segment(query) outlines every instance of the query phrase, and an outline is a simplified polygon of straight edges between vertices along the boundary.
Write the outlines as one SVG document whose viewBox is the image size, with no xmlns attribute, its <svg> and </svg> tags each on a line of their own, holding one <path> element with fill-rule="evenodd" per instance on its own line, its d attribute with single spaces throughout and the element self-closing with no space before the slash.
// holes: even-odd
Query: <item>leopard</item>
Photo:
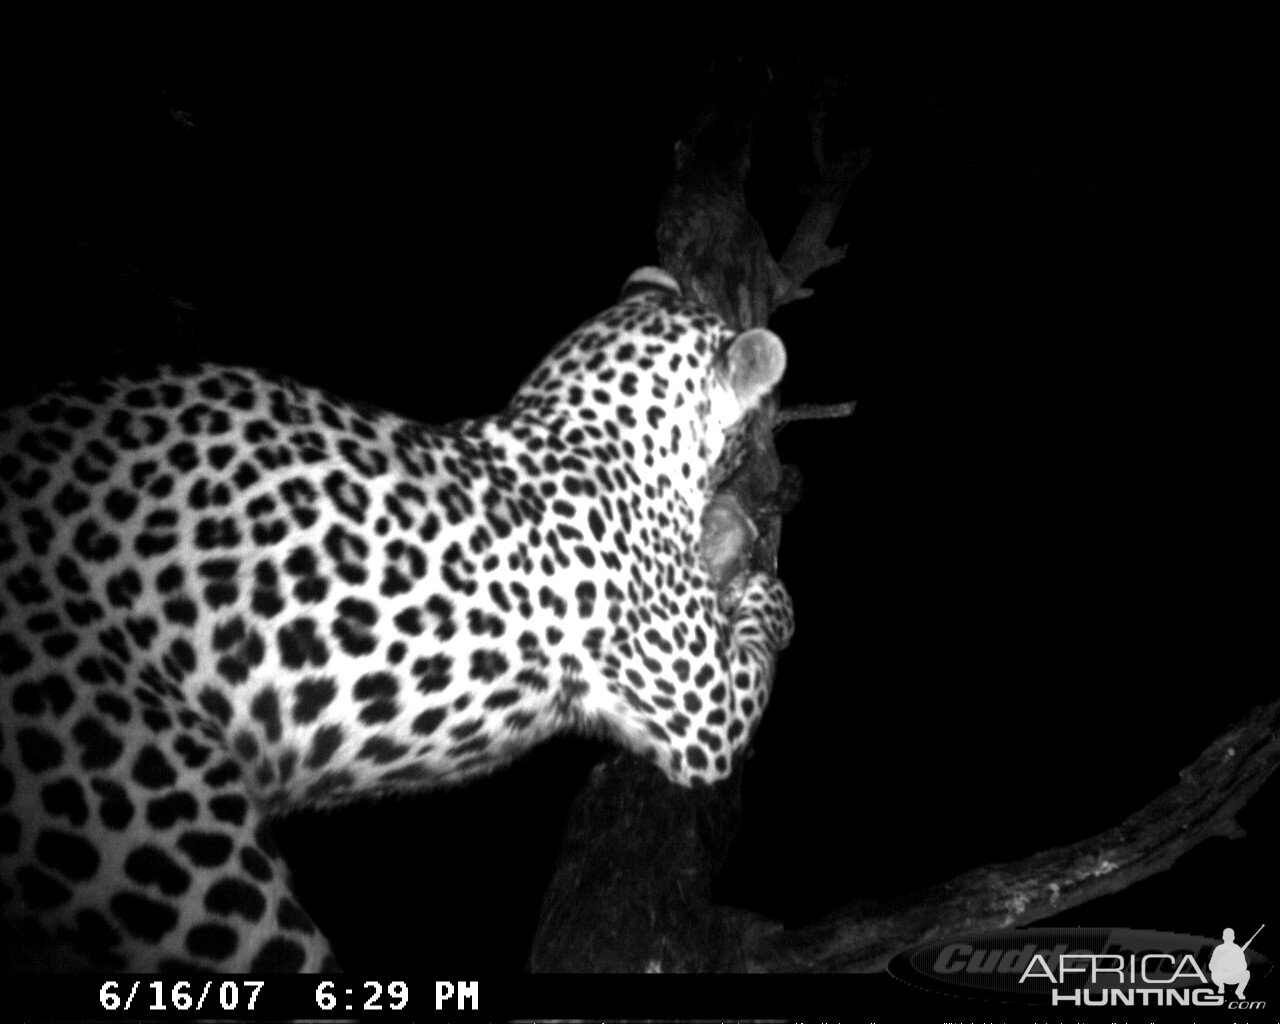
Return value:
<svg viewBox="0 0 1280 1024">
<path fill-rule="evenodd" d="M 301 904 L 270 827 L 285 812 L 458 784 L 505 767 L 547 738 L 572 732 L 610 739 L 684 788 L 720 784 L 741 764 L 771 694 L 777 659 L 795 631 L 790 597 L 775 573 L 746 566 L 729 588 L 713 579 L 701 549 L 716 476 L 748 423 L 774 401 L 787 359 L 783 342 L 767 328 L 735 331 L 658 267 L 632 273 L 618 301 L 559 341 L 499 413 L 434 426 L 262 370 L 204 364 L 116 372 L 49 390 L 0 414 L 0 914 L 9 963 L 36 969 L 223 973 L 339 970 L 330 943 Z"/>
</svg>

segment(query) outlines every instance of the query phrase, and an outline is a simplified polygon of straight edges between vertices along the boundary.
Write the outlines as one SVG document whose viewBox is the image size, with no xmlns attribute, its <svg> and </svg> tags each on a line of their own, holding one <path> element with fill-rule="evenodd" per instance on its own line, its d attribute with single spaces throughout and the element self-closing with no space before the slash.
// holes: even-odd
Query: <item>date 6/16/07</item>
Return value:
<svg viewBox="0 0 1280 1024">
<path fill-rule="evenodd" d="M 106 981 L 99 990 L 99 1003 L 103 1010 L 111 1011 L 136 1009 L 160 1012 L 171 1009 L 182 1011 L 220 1008 L 225 1011 L 254 1009 L 263 981 L 157 981 L 135 982 Z"/>
</svg>

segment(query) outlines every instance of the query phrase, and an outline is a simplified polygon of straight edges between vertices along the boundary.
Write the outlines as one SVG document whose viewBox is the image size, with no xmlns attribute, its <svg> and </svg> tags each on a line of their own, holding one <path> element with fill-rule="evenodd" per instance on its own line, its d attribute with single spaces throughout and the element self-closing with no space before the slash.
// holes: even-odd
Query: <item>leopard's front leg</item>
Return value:
<svg viewBox="0 0 1280 1024">
<path fill-rule="evenodd" d="M 750 742 L 771 693 L 778 652 L 787 647 L 794 632 L 794 620 L 791 599 L 782 581 L 769 573 L 758 572 L 748 575 L 730 617 L 728 660 L 730 683 L 730 717 L 725 735 L 735 758 Z"/>
</svg>

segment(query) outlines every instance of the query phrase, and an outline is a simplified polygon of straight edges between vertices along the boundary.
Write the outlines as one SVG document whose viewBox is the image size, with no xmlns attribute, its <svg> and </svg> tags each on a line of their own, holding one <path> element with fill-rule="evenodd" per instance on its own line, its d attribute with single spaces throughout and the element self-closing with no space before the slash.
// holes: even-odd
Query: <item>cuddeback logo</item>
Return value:
<svg viewBox="0 0 1280 1024">
<path fill-rule="evenodd" d="M 1114 1006 L 1137 1007 L 1178 1006 L 1263 1009 L 1267 1003 L 1254 997 L 1255 986 L 1271 972 L 1271 962 L 1251 946 L 1261 927 L 1242 945 L 1236 945 L 1234 929 L 1226 928 L 1219 939 L 1184 934 L 1124 929 L 1036 929 L 995 931 L 933 942 L 902 952 L 889 965 L 890 974 L 904 983 L 948 995 L 1055 1006 Z"/>
</svg>

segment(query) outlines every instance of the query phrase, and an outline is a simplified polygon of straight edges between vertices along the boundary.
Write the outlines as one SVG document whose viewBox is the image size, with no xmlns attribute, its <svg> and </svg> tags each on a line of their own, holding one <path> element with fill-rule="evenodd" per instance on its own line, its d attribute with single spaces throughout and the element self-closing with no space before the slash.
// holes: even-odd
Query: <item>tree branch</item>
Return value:
<svg viewBox="0 0 1280 1024">
<path fill-rule="evenodd" d="M 856 400 L 837 404 L 802 404 L 786 407 L 780 410 L 775 420 L 775 431 L 790 422 L 808 420 L 847 418 L 853 414 L 857 404 Z"/>
<path fill-rule="evenodd" d="M 812 925 L 787 931 L 778 924 L 747 915 L 741 919 L 745 956 L 750 970 L 763 972 L 868 971 L 883 969 L 895 954 L 920 942 L 966 933 L 1026 925 L 1128 887 L 1141 880 L 1163 872 L 1196 846 L 1213 837 L 1240 838 L 1245 833 L 1234 817 L 1280 765 L 1280 700 L 1255 709 L 1211 744 L 1191 765 L 1181 771 L 1179 782 L 1110 830 L 1079 842 L 1035 854 L 1020 861 L 982 867 L 895 901 L 856 901 Z"/>
<path fill-rule="evenodd" d="M 828 247 L 827 241 L 857 177 L 869 166 L 871 154 L 869 146 L 846 152 L 833 162 L 825 157 L 825 111 L 810 112 L 809 122 L 812 151 L 818 180 L 805 189 L 809 201 L 779 262 L 785 286 L 774 294 L 774 308 L 812 295 L 812 289 L 803 287 L 808 278 L 820 270 L 836 265 L 844 259 L 848 246 Z"/>
</svg>

